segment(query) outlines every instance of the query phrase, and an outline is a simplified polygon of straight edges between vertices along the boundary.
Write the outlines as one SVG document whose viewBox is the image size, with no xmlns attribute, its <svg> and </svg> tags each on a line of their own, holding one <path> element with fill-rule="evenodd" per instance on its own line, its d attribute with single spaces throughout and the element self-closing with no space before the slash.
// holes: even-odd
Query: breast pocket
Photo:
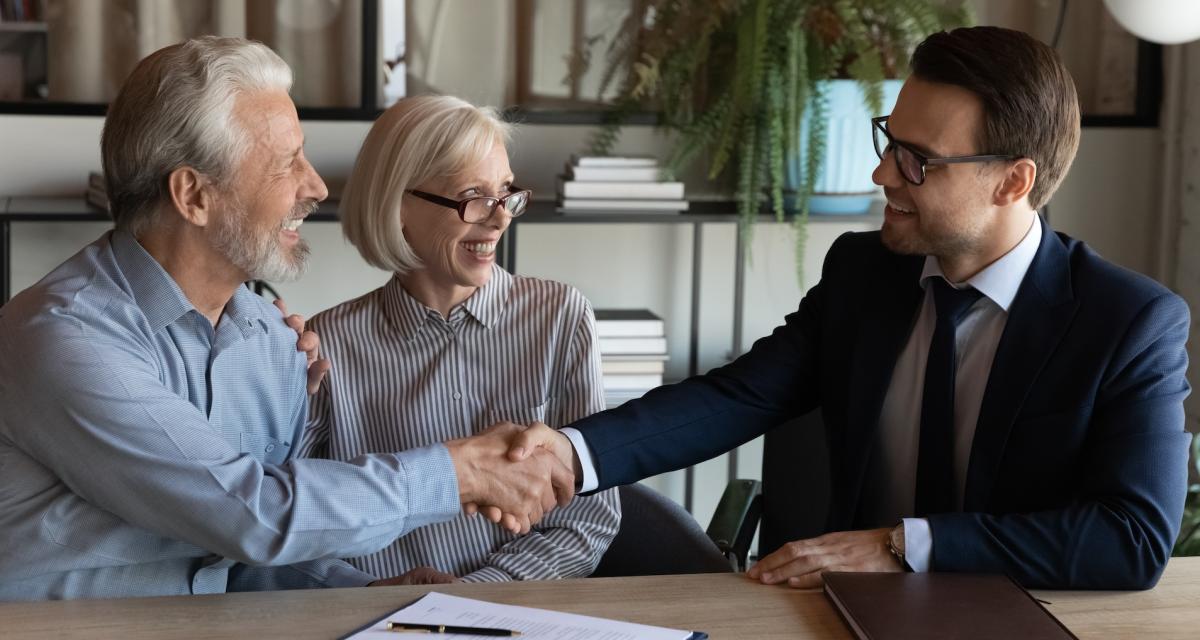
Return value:
<svg viewBox="0 0 1200 640">
<path fill-rule="evenodd" d="M 241 452 L 251 455 L 265 465 L 280 465 L 286 460 L 291 448 L 292 443 L 279 440 L 268 435 L 262 434 L 254 434 L 243 432 L 241 436 Z"/>
<path fill-rule="evenodd" d="M 545 422 L 549 401 L 544 401 L 540 404 L 526 407 L 508 408 L 493 407 L 488 409 L 486 413 L 489 422 L 481 426 L 486 427 L 499 422 L 511 422 L 523 425 L 528 425 L 534 422 Z"/>
</svg>

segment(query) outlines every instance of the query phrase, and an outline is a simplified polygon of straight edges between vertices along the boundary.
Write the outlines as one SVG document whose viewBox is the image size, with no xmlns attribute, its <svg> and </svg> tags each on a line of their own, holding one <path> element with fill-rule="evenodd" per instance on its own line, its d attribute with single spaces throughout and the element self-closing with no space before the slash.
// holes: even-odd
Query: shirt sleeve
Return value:
<svg viewBox="0 0 1200 640">
<path fill-rule="evenodd" d="M 227 591 L 232 592 L 257 591 L 273 591 L 299 589 L 356 587 L 367 586 L 378 578 L 355 568 L 344 561 L 335 559 L 322 559 L 275 567 L 259 567 L 242 564 L 230 568 Z"/>
<path fill-rule="evenodd" d="M 923 518 L 903 518 L 904 531 L 905 561 L 914 572 L 927 572 L 929 568 L 932 545 L 932 539 L 929 521 Z"/>
<path fill-rule="evenodd" d="M 581 432 L 573 427 L 563 427 L 560 431 L 567 436 L 573 446 L 574 452 L 580 463 L 582 478 L 577 479 L 577 489 L 579 493 L 587 493 L 595 490 L 599 486 L 594 457 Z"/>
<path fill-rule="evenodd" d="M 618 531 L 621 516 L 619 498 L 615 488 L 594 495 L 577 497 L 567 507 L 554 510 L 528 535 L 513 539 L 488 556 L 485 566 L 462 579 L 469 582 L 567 578 L 590 575 Z M 585 298 L 573 290 L 574 300 L 568 303 L 576 312 L 575 328 L 567 343 L 561 367 L 562 373 L 555 377 L 562 381 L 550 404 L 547 418 L 550 426 L 557 427 L 604 409 L 599 352 L 596 344 L 594 315 Z"/>
<path fill-rule="evenodd" d="M 160 382 L 154 352 L 131 338 L 90 331 L 85 323 L 62 319 L 37 321 L 40 327 L 5 345 L 8 391 L 23 402 L 5 409 L 13 424 L 27 426 L 9 430 L 13 443 L 54 473 L 74 495 L 132 525 L 167 538 L 187 542 L 215 554 L 252 565 L 280 565 L 370 553 L 416 527 L 453 518 L 460 512 L 457 482 L 448 451 L 441 444 L 394 454 L 366 454 L 346 463 L 326 460 L 289 460 L 280 465 L 264 465 L 214 432 L 203 412 Z M 289 413 L 279 420 L 304 419 Z"/>
</svg>

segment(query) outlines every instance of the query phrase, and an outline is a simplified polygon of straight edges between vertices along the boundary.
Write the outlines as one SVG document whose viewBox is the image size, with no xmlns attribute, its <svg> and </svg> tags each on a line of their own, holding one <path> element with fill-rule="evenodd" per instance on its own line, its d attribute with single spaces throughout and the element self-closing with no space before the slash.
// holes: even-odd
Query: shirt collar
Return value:
<svg viewBox="0 0 1200 640">
<path fill-rule="evenodd" d="M 237 327 L 244 337 L 248 338 L 259 330 L 269 333 L 271 326 L 286 327 L 285 323 L 276 316 L 274 324 L 264 317 L 264 309 L 271 308 L 264 301 L 247 286 L 239 286 L 224 308 L 222 323 L 229 320 Z"/>
<path fill-rule="evenodd" d="M 970 278 L 966 282 L 1007 312 L 1035 256 L 1041 240 L 1042 230 L 1040 216 L 1035 213 L 1030 228 L 1020 242 L 1006 254 Z M 924 288 L 931 277 L 945 277 L 937 258 L 931 255 L 926 258 L 920 281 Z"/>
<path fill-rule="evenodd" d="M 503 314 L 512 286 L 512 276 L 497 265 L 493 265 L 491 277 L 488 283 L 465 301 L 462 306 L 467 312 L 472 317 L 486 328 L 492 328 Z"/>
<path fill-rule="evenodd" d="M 404 289 L 397 276 L 393 276 L 381 291 L 383 309 L 395 327 L 407 341 L 415 338 L 426 324 L 438 317 L 438 313 L 421 303 Z M 504 313 L 512 286 L 512 276 L 498 266 L 493 265 L 492 275 L 488 283 L 478 290 L 458 307 L 468 316 L 474 319 L 486 328 L 492 328 Z"/>
<path fill-rule="evenodd" d="M 155 332 L 173 323 L 194 308 L 175 281 L 132 235 L 123 230 L 114 230 L 112 234 L 112 251 L 120 272 L 127 282 L 136 303 Z"/>
<path fill-rule="evenodd" d="M 177 283 L 131 234 L 123 230 L 113 230 L 112 235 L 113 254 L 121 273 L 128 283 L 136 303 L 155 332 L 177 321 L 186 314 L 195 309 Z M 264 307 L 259 298 L 245 286 L 238 286 L 223 310 L 223 316 L 234 324 L 244 336 L 248 337 L 260 329 L 267 330 L 270 323 L 265 321 L 262 311 Z"/>
</svg>

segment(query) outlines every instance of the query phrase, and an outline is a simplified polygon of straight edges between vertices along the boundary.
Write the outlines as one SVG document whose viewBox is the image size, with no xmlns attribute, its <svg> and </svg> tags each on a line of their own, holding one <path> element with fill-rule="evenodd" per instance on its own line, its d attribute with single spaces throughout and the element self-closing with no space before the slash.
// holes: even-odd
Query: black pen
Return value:
<svg viewBox="0 0 1200 640">
<path fill-rule="evenodd" d="M 428 624 L 394 622 L 390 620 L 387 624 L 387 630 L 401 632 L 411 631 L 416 632 L 475 635 L 505 637 L 513 637 L 522 635 L 520 631 L 494 628 Z"/>
</svg>

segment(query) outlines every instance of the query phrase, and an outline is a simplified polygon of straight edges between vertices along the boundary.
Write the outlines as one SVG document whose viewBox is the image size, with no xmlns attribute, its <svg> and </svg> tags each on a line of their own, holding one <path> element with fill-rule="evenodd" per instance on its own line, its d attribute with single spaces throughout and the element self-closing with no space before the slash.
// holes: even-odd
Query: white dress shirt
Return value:
<svg viewBox="0 0 1200 640">
<path fill-rule="evenodd" d="M 936 321 L 936 310 L 928 279 L 944 276 L 938 260 L 927 255 L 920 282 L 925 292 L 920 312 L 911 334 L 897 361 L 881 410 L 879 436 L 875 444 L 879 468 L 872 469 L 873 476 L 884 479 L 874 492 L 867 492 L 863 513 L 867 520 L 882 523 L 904 522 L 906 559 L 913 571 L 928 571 L 932 541 L 928 520 L 921 518 L 905 518 L 915 512 L 915 488 L 925 368 Z M 956 352 L 954 420 L 955 502 L 961 507 L 970 453 L 983 396 L 997 346 L 1006 324 L 1009 308 L 1040 245 L 1042 231 L 1038 216 L 1034 214 L 1028 232 L 1013 249 L 963 283 L 949 283 L 956 288 L 973 287 L 983 294 L 960 321 L 956 334 Z M 583 473 L 581 491 L 593 490 L 599 485 L 592 455 L 580 431 L 565 427 L 562 432 L 569 437 L 579 456 Z"/>
</svg>

